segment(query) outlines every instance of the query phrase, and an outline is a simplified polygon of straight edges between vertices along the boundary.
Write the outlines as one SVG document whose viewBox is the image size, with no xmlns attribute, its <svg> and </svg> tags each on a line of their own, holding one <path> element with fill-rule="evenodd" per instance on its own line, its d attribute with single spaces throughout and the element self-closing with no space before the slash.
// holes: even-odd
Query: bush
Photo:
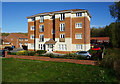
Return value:
<svg viewBox="0 0 120 84">
<path fill-rule="evenodd" d="M 96 51 L 98 50 L 89 50 L 90 53 L 92 57 L 90 58 L 93 60 L 101 60 L 102 56 L 102 50 Z"/>
<path fill-rule="evenodd" d="M 26 51 L 22 52 L 17 52 L 16 55 L 21 55 L 34 56 L 35 54 L 35 52 L 33 51 Z"/>
<path fill-rule="evenodd" d="M 16 55 L 16 53 L 12 52 L 8 52 L 8 55 Z"/>
<path fill-rule="evenodd" d="M 50 54 L 45 55 L 51 58 L 59 58 L 72 59 L 77 59 L 82 60 L 87 58 L 81 56 L 74 53 L 70 54 L 62 55 L 58 55 Z"/>
<path fill-rule="evenodd" d="M 44 50 L 40 50 L 36 51 L 36 53 L 40 54 L 38 55 L 43 54 L 47 52 Z"/>
<path fill-rule="evenodd" d="M 113 70 L 116 76 L 116 77 L 120 79 L 120 58 L 119 53 L 120 55 L 119 49 L 106 49 L 105 52 L 104 57 L 100 65 L 102 67 L 107 68 Z"/>
</svg>

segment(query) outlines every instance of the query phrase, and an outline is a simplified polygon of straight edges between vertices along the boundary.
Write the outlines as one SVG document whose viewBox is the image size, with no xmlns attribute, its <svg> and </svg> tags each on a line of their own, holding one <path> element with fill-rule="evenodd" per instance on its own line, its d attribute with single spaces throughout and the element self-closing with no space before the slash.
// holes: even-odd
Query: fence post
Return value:
<svg viewBox="0 0 120 84">
<path fill-rule="evenodd" d="M 8 54 L 8 51 L 5 51 L 5 58 Z"/>
</svg>

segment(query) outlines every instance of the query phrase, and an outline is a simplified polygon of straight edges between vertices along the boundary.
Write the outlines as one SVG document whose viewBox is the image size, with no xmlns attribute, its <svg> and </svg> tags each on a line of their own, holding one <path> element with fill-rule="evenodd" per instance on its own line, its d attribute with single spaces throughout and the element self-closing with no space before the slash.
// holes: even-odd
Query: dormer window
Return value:
<svg viewBox="0 0 120 84">
<path fill-rule="evenodd" d="M 78 12 L 80 13 L 76 13 L 76 17 L 78 17 L 82 16 L 82 12 Z"/>
<path fill-rule="evenodd" d="M 65 20 L 65 14 L 63 12 L 60 17 L 61 22 L 63 20 Z"/>
<path fill-rule="evenodd" d="M 40 16 L 40 22 L 44 22 L 44 16 Z"/>
</svg>

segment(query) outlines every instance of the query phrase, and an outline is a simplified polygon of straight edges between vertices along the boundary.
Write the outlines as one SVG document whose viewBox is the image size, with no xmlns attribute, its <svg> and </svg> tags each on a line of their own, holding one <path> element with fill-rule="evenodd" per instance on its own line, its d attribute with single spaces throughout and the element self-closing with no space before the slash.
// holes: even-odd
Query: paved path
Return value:
<svg viewBox="0 0 120 84">
<path fill-rule="evenodd" d="M 62 62 L 66 62 L 80 64 L 91 65 L 95 65 L 96 61 L 90 60 L 83 60 L 69 59 L 55 58 L 46 57 L 36 56 L 22 56 L 18 55 L 20 56 L 14 55 L 7 55 L 6 58 L 11 58 L 11 57 L 15 58 L 24 59 L 39 60 L 44 61 L 49 61 Z"/>
</svg>

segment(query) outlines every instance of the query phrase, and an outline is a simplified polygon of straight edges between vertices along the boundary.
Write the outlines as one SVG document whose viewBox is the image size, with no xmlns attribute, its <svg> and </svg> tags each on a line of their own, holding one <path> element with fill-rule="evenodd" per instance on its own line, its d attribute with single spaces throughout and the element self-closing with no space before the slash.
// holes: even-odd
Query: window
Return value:
<svg viewBox="0 0 120 84">
<path fill-rule="evenodd" d="M 44 32 L 44 25 L 40 25 L 40 29 L 39 32 Z"/>
<path fill-rule="evenodd" d="M 77 50 L 80 50 L 84 47 L 80 44 L 77 44 L 76 47 Z"/>
<path fill-rule="evenodd" d="M 19 38 L 19 41 L 23 41 L 23 39 L 21 38 Z"/>
<path fill-rule="evenodd" d="M 24 44 L 27 45 L 27 43 Z"/>
<path fill-rule="evenodd" d="M 60 20 L 65 20 L 65 14 L 63 12 L 60 17 Z"/>
<path fill-rule="evenodd" d="M 34 48 L 34 44 L 31 44 L 30 48 Z"/>
<path fill-rule="evenodd" d="M 75 34 L 75 39 L 82 39 L 82 34 Z"/>
<path fill-rule="evenodd" d="M 33 26 L 31 26 L 31 30 L 35 30 L 35 27 Z"/>
<path fill-rule="evenodd" d="M 44 16 L 40 16 L 40 22 L 44 22 Z"/>
<path fill-rule="evenodd" d="M 28 41 L 28 39 L 25 39 L 25 41 Z"/>
<path fill-rule="evenodd" d="M 13 41 L 13 38 L 11 38 L 11 41 Z"/>
<path fill-rule="evenodd" d="M 60 26 L 60 31 L 65 31 L 65 23 L 61 23 Z"/>
<path fill-rule="evenodd" d="M 40 50 L 44 50 L 44 44 L 39 44 L 39 48 Z"/>
<path fill-rule="evenodd" d="M 60 34 L 60 38 L 65 38 L 65 34 Z"/>
<path fill-rule="evenodd" d="M 35 18 L 31 18 L 32 21 L 35 21 Z"/>
<path fill-rule="evenodd" d="M 40 35 L 40 42 L 43 42 L 44 40 L 44 35 Z"/>
<path fill-rule="evenodd" d="M 75 28 L 82 28 L 82 23 L 76 23 L 75 26 Z"/>
<path fill-rule="evenodd" d="M 36 37 L 33 35 L 31 35 L 31 39 L 34 39 Z"/>
<path fill-rule="evenodd" d="M 67 50 L 67 48 L 66 44 L 59 44 L 59 50 L 65 50 L 63 51 Z"/>
<path fill-rule="evenodd" d="M 82 16 L 82 13 L 80 12 L 78 13 L 76 13 L 76 17 L 78 17 Z"/>
</svg>

